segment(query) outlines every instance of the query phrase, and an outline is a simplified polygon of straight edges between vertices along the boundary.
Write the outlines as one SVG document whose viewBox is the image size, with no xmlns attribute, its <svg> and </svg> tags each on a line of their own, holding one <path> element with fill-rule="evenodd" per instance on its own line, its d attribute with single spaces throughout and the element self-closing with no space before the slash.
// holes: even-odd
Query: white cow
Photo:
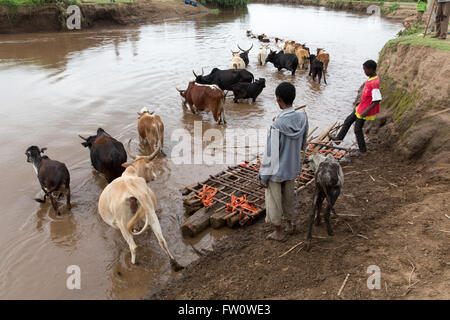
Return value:
<svg viewBox="0 0 450 320">
<path fill-rule="evenodd" d="M 170 252 L 162 233 L 158 218 L 155 211 L 157 202 L 154 193 L 146 184 L 155 178 L 151 161 L 158 153 L 160 149 L 160 144 L 152 155 L 148 156 L 135 156 L 129 152 L 130 156 L 135 159 L 134 163 L 125 162 L 122 166 L 127 167 L 122 175 L 111 182 L 103 191 L 100 196 L 98 206 L 99 213 L 105 222 L 114 228 L 120 230 L 122 235 L 129 245 L 131 252 L 131 262 L 135 264 L 136 248 L 137 247 L 132 236 L 141 234 L 150 226 L 156 236 L 161 247 L 169 258 L 172 268 L 178 270 L 182 268 L 176 261 Z M 144 225 L 140 231 L 136 232 L 133 231 L 134 224 L 139 221 L 143 221 Z"/>
<path fill-rule="evenodd" d="M 234 52 L 232 50 L 232 59 L 230 63 L 230 68 L 233 69 L 245 69 L 245 63 L 243 59 L 238 55 L 240 55 L 240 51 Z"/>
<path fill-rule="evenodd" d="M 267 44 L 261 47 L 259 52 L 258 55 L 258 63 L 263 66 L 266 65 L 266 60 L 270 52 L 270 51 Z"/>
</svg>

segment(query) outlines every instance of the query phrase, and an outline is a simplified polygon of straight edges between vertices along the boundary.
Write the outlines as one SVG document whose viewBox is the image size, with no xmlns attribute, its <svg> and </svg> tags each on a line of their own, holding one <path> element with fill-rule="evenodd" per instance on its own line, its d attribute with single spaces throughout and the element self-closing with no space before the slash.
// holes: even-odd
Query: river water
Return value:
<svg viewBox="0 0 450 320">
<path fill-rule="evenodd" d="M 250 4 L 246 12 L 220 14 L 143 26 L 99 29 L 76 32 L 0 35 L 0 162 L 2 170 L 0 211 L 2 215 L 0 230 L 0 299 L 129 299 L 140 298 L 150 290 L 157 290 L 176 274 L 171 271 L 168 261 L 150 230 L 137 238 L 137 265 L 131 265 L 129 249 L 119 232 L 106 225 L 97 213 L 97 200 L 107 182 L 91 168 L 88 150 L 81 146 L 78 134 L 90 135 L 100 126 L 123 143 L 133 138 L 132 149 L 139 154 L 137 135 L 137 112 L 144 106 L 160 115 L 165 123 L 165 153 L 169 156 L 156 159 L 157 179 L 150 184 L 158 199 L 158 212 L 163 233 L 173 254 L 181 264 L 187 264 L 198 258 L 189 244 L 208 249 L 216 240 L 232 232 L 228 230 L 205 232 L 195 239 L 183 239 L 178 225 L 185 220 L 179 188 L 204 179 L 224 166 L 199 164 L 177 165 L 172 161 L 171 150 L 179 142 L 171 141 L 172 133 L 183 129 L 192 134 L 195 120 L 204 130 L 214 128 L 223 133 L 225 129 L 266 129 L 277 110 L 274 95 L 275 86 L 282 81 L 291 81 L 297 88 L 296 105 L 306 104 L 311 125 L 322 129 L 336 120 L 342 120 L 350 111 L 358 88 L 365 79 L 361 65 L 367 59 L 377 60 L 379 52 L 386 41 L 394 37 L 402 25 L 379 18 L 327 10 L 323 8 L 276 5 Z M 184 88 L 193 77 L 192 70 L 209 72 L 213 67 L 228 68 L 231 55 L 230 49 L 236 50 L 236 44 L 247 49 L 253 43 L 248 70 L 257 78 L 265 77 L 267 86 L 254 104 L 234 104 L 229 98 L 225 107 L 227 126 L 216 126 L 210 114 L 193 115 L 182 109 L 176 87 Z M 313 83 L 304 71 L 298 71 L 294 77 L 287 72 L 278 72 L 271 63 L 264 67 L 257 65 L 258 42 L 245 37 L 248 28 L 255 32 L 305 42 L 314 52 L 317 47 L 325 48 L 331 57 L 327 75 L 328 85 Z M 70 171 L 73 207 L 71 214 L 56 217 L 48 204 L 41 205 L 32 199 L 40 195 L 40 187 L 32 166 L 26 162 L 25 151 L 31 144 L 49 148 L 46 153 L 52 158 L 66 163 Z M 75 264 L 81 269 L 81 290 L 68 290 L 66 268 Z M 353 136 L 348 136 L 348 144 L 353 143 Z"/>
</svg>

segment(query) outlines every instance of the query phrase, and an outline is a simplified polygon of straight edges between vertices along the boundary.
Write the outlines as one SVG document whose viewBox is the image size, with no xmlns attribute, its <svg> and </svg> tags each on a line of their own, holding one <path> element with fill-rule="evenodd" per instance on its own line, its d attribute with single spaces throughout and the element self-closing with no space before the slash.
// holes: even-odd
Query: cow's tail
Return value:
<svg viewBox="0 0 450 320">
<path fill-rule="evenodd" d="M 130 203 L 130 210 L 135 212 L 136 208 L 132 206 L 137 206 L 137 210 L 135 214 L 130 220 L 127 224 L 127 230 L 130 234 L 135 235 L 139 235 L 143 233 L 148 227 L 150 218 L 150 209 L 148 208 L 144 205 L 145 201 L 139 201 L 136 197 L 132 196 L 128 197 L 126 202 Z M 145 222 L 144 226 L 140 231 L 136 232 L 136 233 L 132 231 L 132 229 L 136 221 L 137 220 L 143 218 L 141 217 L 145 216 Z"/>
<path fill-rule="evenodd" d="M 37 202 L 41 203 L 45 203 L 46 197 L 50 197 L 54 191 L 60 190 L 59 189 L 62 183 L 61 181 L 53 188 L 47 191 L 43 190 L 44 192 L 44 199 L 35 198 L 34 200 Z"/>
<path fill-rule="evenodd" d="M 163 145 L 162 141 L 160 140 L 162 137 L 158 124 L 156 122 L 156 127 L 155 125 L 156 131 L 156 146 L 155 146 L 150 146 L 150 142 L 148 138 L 147 139 L 148 145 L 151 147 L 152 147 L 151 152 L 153 152 L 157 149 L 152 149 L 155 148 L 160 148 L 160 151 L 162 151 Z M 146 132 L 146 137 L 152 137 L 150 136 L 154 133 L 149 129 L 147 129 Z"/>
</svg>

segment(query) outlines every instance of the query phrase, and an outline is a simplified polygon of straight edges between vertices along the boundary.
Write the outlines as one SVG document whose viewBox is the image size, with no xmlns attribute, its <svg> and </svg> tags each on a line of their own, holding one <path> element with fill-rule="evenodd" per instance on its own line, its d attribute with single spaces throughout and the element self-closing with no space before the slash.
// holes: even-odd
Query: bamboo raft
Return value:
<svg viewBox="0 0 450 320">
<path fill-rule="evenodd" d="M 254 220 L 265 213 L 265 186 L 259 182 L 258 177 L 260 163 L 259 159 L 255 162 L 246 161 L 236 166 L 230 166 L 215 175 L 211 175 L 207 180 L 183 188 L 182 193 L 184 197 L 183 204 L 189 217 L 181 227 L 183 236 L 193 237 L 209 227 L 217 229 L 226 225 L 231 228 L 237 225 L 243 226 L 252 224 Z M 337 131 L 340 127 L 336 122 L 331 125 L 318 136 L 313 138 L 312 134 L 317 130 L 317 127 L 310 131 L 308 137 L 308 146 L 302 154 L 303 160 L 315 152 L 330 154 L 339 160 L 345 156 L 349 149 L 332 145 L 328 135 Z M 302 165 L 302 169 L 295 182 L 295 189 L 297 194 L 314 182 L 314 172 L 306 165 Z"/>
</svg>

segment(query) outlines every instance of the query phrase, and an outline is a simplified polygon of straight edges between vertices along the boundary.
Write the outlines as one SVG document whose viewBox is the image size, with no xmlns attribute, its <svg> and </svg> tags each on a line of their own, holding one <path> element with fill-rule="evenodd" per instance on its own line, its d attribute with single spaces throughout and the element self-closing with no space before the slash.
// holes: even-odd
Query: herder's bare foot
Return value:
<svg viewBox="0 0 450 320">
<path fill-rule="evenodd" d="M 266 239 L 270 240 L 283 241 L 285 238 L 285 234 L 281 232 L 275 231 L 268 235 Z"/>
</svg>

